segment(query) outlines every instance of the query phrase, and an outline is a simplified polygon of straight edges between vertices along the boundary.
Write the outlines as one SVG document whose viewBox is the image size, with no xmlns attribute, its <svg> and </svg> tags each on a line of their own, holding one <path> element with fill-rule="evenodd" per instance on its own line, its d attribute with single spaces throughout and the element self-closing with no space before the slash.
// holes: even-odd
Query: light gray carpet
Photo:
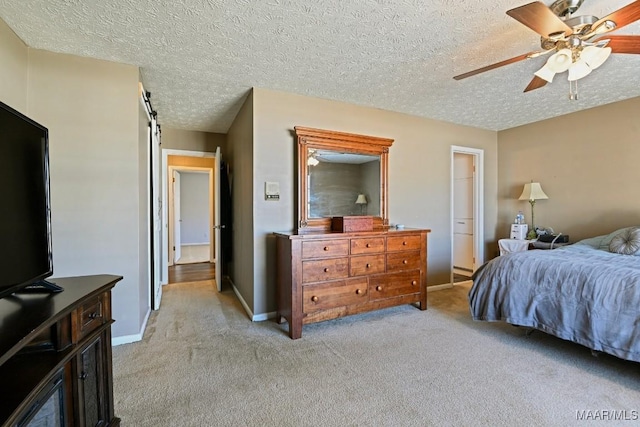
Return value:
<svg viewBox="0 0 640 427">
<path fill-rule="evenodd" d="M 286 326 L 270 321 L 250 322 L 232 291 L 217 293 L 214 281 L 168 285 L 164 290 L 161 310 L 152 314 L 142 342 L 119 346 L 113 349 L 115 410 L 125 427 L 140 426 L 477 426 L 635 425 L 640 407 L 640 365 L 604 355 L 593 357 L 588 349 L 536 332 L 527 337 L 524 329 L 505 324 L 472 322 L 467 306 L 468 287 L 457 286 L 448 290 L 430 292 L 427 312 L 408 305 L 302 327 L 303 339 L 289 340 Z M 578 421 L 578 414 L 602 417 L 603 411 L 613 411 L 623 421 Z"/>
</svg>

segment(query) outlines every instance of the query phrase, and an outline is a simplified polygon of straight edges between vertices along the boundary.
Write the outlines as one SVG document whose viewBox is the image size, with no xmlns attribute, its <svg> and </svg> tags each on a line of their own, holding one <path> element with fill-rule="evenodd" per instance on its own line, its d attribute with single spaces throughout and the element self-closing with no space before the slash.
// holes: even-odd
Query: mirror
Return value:
<svg viewBox="0 0 640 427">
<path fill-rule="evenodd" d="M 388 228 L 387 207 L 387 174 L 388 150 L 394 140 L 389 139 L 299 127 L 295 127 L 298 143 L 298 231 L 331 231 L 331 217 L 364 215 L 373 216 L 375 229 Z"/>
<path fill-rule="evenodd" d="M 310 147 L 307 150 L 307 158 L 308 206 L 309 218 L 321 218 L 325 217 L 363 215 L 380 216 L 380 156 L 318 149 Z"/>
</svg>

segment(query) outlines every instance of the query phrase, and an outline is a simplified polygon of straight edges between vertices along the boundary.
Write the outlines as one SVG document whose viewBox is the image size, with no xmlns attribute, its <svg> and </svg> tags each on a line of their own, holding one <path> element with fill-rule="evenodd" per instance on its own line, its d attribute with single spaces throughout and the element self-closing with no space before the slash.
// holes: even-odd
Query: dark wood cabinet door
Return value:
<svg viewBox="0 0 640 427">
<path fill-rule="evenodd" d="M 108 413 L 106 405 L 106 399 L 107 393 L 104 380 L 105 376 L 103 359 L 105 354 L 104 341 L 102 333 L 96 339 L 92 340 L 78 356 L 77 365 L 79 401 L 78 409 L 79 425 L 89 427 L 108 425 Z"/>
</svg>

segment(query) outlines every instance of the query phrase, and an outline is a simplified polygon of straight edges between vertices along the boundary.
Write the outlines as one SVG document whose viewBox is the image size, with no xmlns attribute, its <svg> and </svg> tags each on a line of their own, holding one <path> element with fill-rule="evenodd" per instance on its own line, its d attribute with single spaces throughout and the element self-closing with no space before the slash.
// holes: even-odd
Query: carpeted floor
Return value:
<svg viewBox="0 0 640 427">
<path fill-rule="evenodd" d="M 524 329 L 500 323 L 472 322 L 466 300 L 468 285 L 430 293 L 427 312 L 408 305 L 305 326 L 302 339 L 289 340 L 286 326 L 271 321 L 250 322 L 232 291 L 217 292 L 213 281 L 169 285 L 164 288 L 161 310 L 152 314 L 142 342 L 118 346 L 113 349 L 115 411 L 124 427 L 161 426 L 507 426 L 630 425 L 638 423 L 640 407 L 640 365 L 607 356 L 593 357 L 588 349 L 536 332 L 527 337 Z"/>
</svg>

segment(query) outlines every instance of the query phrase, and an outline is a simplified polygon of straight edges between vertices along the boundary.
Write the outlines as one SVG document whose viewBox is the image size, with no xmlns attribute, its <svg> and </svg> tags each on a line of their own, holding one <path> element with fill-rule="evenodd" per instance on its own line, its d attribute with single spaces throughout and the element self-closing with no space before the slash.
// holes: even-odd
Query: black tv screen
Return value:
<svg viewBox="0 0 640 427">
<path fill-rule="evenodd" d="M 0 297 L 10 294 L 50 276 L 53 272 L 52 258 L 49 179 L 48 129 L 1 102 L 0 101 Z"/>
</svg>

